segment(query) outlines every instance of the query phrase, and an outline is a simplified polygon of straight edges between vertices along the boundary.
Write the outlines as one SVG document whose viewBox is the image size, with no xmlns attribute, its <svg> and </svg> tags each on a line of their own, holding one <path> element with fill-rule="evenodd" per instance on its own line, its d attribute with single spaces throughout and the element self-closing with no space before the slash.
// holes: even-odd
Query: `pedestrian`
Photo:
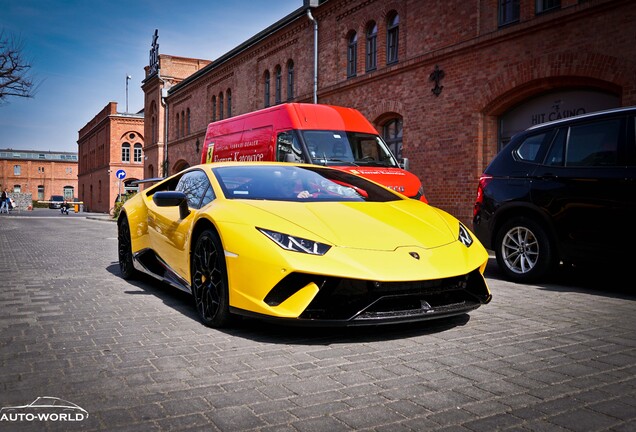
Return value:
<svg viewBox="0 0 636 432">
<path fill-rule="evenodd" d="M 0 213 L 6 212 L 8 215 L 9 211 L 9 201 L 8 190 L 6 187 L 2 192 L 0 196 L 0 204 L 1 202 L 0 209 Z"/>
<path fill-rule="evenodd" d="M 61 206 L 61 213 L 64 214 L 68 215 L 69 213 L 69 205 L 65 199 L 63 203 Z"/>
</svg>

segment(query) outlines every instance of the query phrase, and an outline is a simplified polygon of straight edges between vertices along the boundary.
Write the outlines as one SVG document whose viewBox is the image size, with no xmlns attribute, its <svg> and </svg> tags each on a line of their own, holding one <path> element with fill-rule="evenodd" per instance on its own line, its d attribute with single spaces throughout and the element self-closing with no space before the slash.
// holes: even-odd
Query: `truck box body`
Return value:
<svg viewBox="0 0 636 432">
<path fill-rule="evenodd" d="M 280 161 L 301 162 L 329 166 L 347 171 L 367 178 L 412 198 L 426 202 L 419 179 L 413 174 L 400 168 L 396 159 L 370 122 L 358 111 L 351 108 L 314 104 L 287 103 L 208 124 L 202 155 L 202 163 L 226 161 Z"/>
</svg>

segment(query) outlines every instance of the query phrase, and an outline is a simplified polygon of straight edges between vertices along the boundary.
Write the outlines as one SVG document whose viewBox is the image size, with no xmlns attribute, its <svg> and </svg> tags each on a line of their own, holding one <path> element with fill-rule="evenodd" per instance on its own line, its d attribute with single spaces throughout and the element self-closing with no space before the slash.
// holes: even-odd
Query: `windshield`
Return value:
<svg viewBox="0 0 636 432">
<path fill-rule="evenodd" d="M 365 179 L 343 171 L 313 166 L 263 165 L 243 165 L 213 168 L 212 170 L 223 191 L 225 198 L 230 199 L 289 201 L 306 202 L 310 201 L 371 202 L 382 202 L 399 200 L 401 197 Z"/>
<path fill-rule="evenodd" d="M 378 135 L 354 132 L 315 130 L 306 130 L 301 133 L 310 155 L 312 163 L 324 165 L 347 165 L 366 166 L 399 167 L 394 157 L 386 145 Z"/>
</svg>

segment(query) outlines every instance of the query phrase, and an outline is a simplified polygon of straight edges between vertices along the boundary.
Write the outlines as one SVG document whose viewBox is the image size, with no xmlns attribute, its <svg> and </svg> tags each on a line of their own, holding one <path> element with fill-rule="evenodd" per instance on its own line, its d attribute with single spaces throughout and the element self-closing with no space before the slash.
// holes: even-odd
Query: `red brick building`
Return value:
<svg viewBox="0 0 636 432">
<path fill-rule="evenodd" d="M 538 122 L 611 107 L 636 105 L 636 2 L 629 0 L 451 0 L 444 2 L 429 0 L 343 0 L 305 1 L 305 5 L 212 62 L 159 55 L 156 34 L 143 86 L 147 119 L 145 127 L 145 176 L 164 174 L 159 168 L 165 163 L 169 174 L 198 162 L 207 123 L 285 101 L 310 102 L 316 97 L 318 102 L 355 107 L 368 117 L 399 156 L 410 158 L 410 169 L 422 179 L 429 201 L 470 223 L 478 178 L 485 166 L 514 133 Z M 314 81 L 314 37 L 317 37 L 317 81 Z"/>
<path fill-rule="evenodd" d="M 8 188 L 11 193 L 31 194 L 33 200 L 48 200 L 53 195 L 61 195 L 71 201 L 76 195 L 78 180 L 78 158 L 77 153 L 65 152 L 54 152 L 48 151 L 0 149 L 0 190 Z"/>
<path fill-rule="evenodd" d="M 143 141 L 144 117 L 143 113 L 123 113 L 117 112 L 117 103 L 111 102 L 79 131 L 78 145 L 79 161 L 78 183 L 79 191 L 79 199 L 84 202 L 84 209 L 93 212 L 109 212 L 113 207 L 119 193 L 136 190 L 138 189 L 129 183 L 143 178 L 144 162 Z M 126 175 L 123 180 L 118 179 L 116 175 L 122 169 Z"/>
</svg>

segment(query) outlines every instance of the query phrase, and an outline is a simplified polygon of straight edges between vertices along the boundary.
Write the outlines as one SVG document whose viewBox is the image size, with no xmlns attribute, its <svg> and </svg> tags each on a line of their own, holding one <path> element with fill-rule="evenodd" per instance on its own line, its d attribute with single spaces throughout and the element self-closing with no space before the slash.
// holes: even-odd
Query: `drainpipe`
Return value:
<svg viewBox="0 0 636 432">
<path fill-rule="evenodd" d="M 313 22 L 314 30 L 314 66 L 313 89 L 313 103 L 316 104 L 318 103 L 317 97 L 318 83 L 318 22 L 313 16 L 310 9 L 307 9 L 307 15 L 309 19 Z"/>
</svg>

